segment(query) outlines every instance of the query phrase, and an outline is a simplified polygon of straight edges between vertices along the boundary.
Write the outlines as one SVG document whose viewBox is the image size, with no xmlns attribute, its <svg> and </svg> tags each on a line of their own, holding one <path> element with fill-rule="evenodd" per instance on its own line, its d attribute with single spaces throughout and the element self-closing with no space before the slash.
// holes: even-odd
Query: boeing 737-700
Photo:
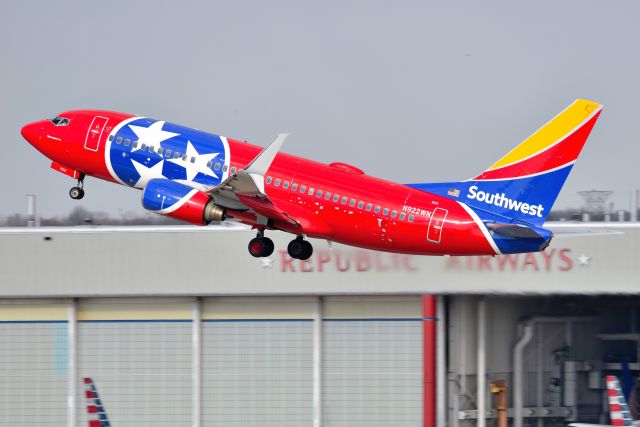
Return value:
<svg viewBox="0 0 640 427">
<path fill-rule="evenodd" d="M 321 163 L 282 153 L 280 149 L 287 135 L 283 133 L 264 149 L 241 141 L 146 117 L 102 110 L 80 110 L 61 113 L 51 119 L 30 123 L 22 128 L 23 137 L 50 160 L 52 168 L 78 181 L 69 194 L 74 200 L 84 197 L 84 179 L 90 176 L 142 190 L 142 205 L 148 210 L 194 224 L 205 225 L 213 221 L 233 220 L 255 227 L 258 235 L 248 243 L 249 252 L 256 257 L 270 256 L 274 249 L 273 241 L 264 235 L 266 231 L 280 230 L 297 236 L 287 245 L 290 257 L 304 260 L 311 256 L 313 249 L 307 236 L 375 250 L 409 254 L 440 255 L 490 255 L 541 251 L 549 245 L 554 233 L 542 226 L 601 111 L 601 104 L 585 100 L 578 100 L 475 178 L 458 182 L 401 184 L 366 175 L 360 168 L 344 163 Z"/>
</svg>

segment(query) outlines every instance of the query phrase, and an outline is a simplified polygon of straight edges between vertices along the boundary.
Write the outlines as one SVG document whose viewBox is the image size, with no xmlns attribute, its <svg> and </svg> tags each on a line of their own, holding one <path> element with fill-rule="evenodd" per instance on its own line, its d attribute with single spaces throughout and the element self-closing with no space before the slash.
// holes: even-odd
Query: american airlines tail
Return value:
<svg viewBox="0 0 640 427">
<path fill-rule="evenodd" d="M 609 406 L 611 424 L 607 425 L 603 424 L 596 424 L 574 423 L 569 424 L 570 427 L 612 427 L 633 426 L 638 424 L 632 420 L 631 414 L 630 410 L 619 383 L 618 378 L 612 375 L 608 375 L 606 378 Z"/>
<path fill-rule="evenodd" d="M 458 200 L 472 208 L 483 220 L 510 223 L 521 223 L 538 227 L 543 224 L 601 112 L 602 106 L 595 102 L 579 99 L 572 104 L 479 175 L 467 181 L 430 184 L 411 184 L 412 187 Z"/>
<path fill-rule="evenodd" d="M 88 425 L 90 427 L 111 427 L 110 423 L 101 399 L 100 398 L 96 386 L 91 378 L 85 377 L 83 380 L 85 390 L 85 397 L 87 401 Z"/>
</svg>

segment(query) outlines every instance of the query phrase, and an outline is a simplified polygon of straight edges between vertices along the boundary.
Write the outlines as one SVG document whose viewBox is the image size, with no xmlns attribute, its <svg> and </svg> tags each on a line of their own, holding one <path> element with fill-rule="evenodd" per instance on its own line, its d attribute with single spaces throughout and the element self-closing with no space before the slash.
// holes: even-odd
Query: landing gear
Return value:
<svg viewBox="0 0 640 427">
<path fill-rule="evenodd" d="M 311 244 L 307 241 L 302 238 L 302 236 L 298 236 L 298 237 L 290 242 L 287 248 L 288 253 L 291 257 L 295 259 L 306 260 L 310 258 L 313 253 L 313 248 Z"/>
<path fill-rule="evenodd" d="M 258 231 L 257 237 L 253 239 L 249 242 L 248 249 L 250 254 L 254 257 L 268 257 L 273 253 L 274 249 L 274 244 L 272 240 L 264 236 L 264 231 Z"/>
<path fill-rule="evenodd" d="M 85 193 L 83 187 L 84 178 L 84 174 L 82 174 L 78 180 L 78 184 L 77 186 L 70 189 L 69 194 L 72 199 L 77 200 L 81 199 L 83 198 Z"/>
<path fill-rule="evenodd" d="M 72 199 L 78 200 L 83 198 L 84 196 L 84 191 L 82 187 L 74 187 L 70 189 L 69 194 Z"/>
</svg>

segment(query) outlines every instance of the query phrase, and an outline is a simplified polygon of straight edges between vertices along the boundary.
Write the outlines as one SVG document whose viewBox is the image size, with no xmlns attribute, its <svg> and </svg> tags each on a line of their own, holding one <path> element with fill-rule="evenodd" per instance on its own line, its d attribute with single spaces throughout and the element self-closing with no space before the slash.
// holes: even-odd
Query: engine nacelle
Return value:
<svg viewBox="0 0 640 427">
<path fill-rule="evenodd" d="M 166 179 L 159 179 L 151 179 L 143 190 L 142 199 L 143 207 L 148 210 L 159 214 L 164 215 L 197 225 L 204 225 L 208 224 L 212 221 L 221 221 L 225 219 L 226 215 L 225 210 L 215 204 L 210 196 L 203 192 L 180 183 Z"/>
</svg>

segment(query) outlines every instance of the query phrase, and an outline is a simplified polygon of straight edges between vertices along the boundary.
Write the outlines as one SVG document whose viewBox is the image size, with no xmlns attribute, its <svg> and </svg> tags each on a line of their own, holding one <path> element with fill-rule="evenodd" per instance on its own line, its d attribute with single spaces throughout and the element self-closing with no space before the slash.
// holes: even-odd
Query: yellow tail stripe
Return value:
<svg viewBox="0 0 640 427">
<path fill-rule="evenodd" d="M 515 163 L 531 156 L 547 148 L 562 139 L 595 112 L 601 106 L 598 103 L 586 100 L 579 99 L 521 143 L 488 169 L 491 170 Z"/>
</svg>

